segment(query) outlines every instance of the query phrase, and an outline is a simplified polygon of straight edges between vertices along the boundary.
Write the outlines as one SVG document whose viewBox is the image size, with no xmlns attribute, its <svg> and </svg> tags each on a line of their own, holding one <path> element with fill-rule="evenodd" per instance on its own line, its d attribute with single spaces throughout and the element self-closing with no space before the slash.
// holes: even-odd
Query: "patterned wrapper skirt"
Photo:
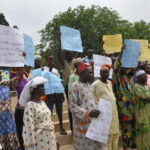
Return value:
<svg viewBox="0 0 150 150">
<path fill-rule="evenodd" d="M 9 100 L 4 100 L 6 101 L 0 100 L 0 146 L 1 146 L 3 150 L 18 150 L 20 146 L 19 145 L 18 138 L 16 132 L 16 127 L 15 122 L 13 116 L 13 112 L 12 114 L 10 105 L 11 101 Z"/>
</svg>

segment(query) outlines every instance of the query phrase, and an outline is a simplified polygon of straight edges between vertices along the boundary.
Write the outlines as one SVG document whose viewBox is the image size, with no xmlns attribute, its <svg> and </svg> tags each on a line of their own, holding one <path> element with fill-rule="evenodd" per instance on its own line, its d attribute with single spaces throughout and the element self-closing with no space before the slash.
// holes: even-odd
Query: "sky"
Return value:
<svg viewBox="0 0 150 150">
<path fill-rule="evenodd" d="M 125 19 L 130 20 L 128 21 L 133 22 L 143 20 L 150 22 L 150 0 L 0 0 L 0 13 L 2 13 L 5 15 L 6 19 L 10 24 L 10 26 L 17 25 L 22 31 L 23 32 L 31 36 L 33 39 L 35 45 L 39 43 L 40 41 L 40 34 L 37 32 L 42 29 L 43 29 L 48 22 L 53 19 L 54 15 L 58 14 L 59 12 L 63 12 L 67 10 L 69 6 L 70 7 L 74 8 L 80 5 L 85 5 L 83 6 L 89 7 L 92 5 L 98 5 L 102 7 L 107 6 L 105 7 L 111 8 L 119 12 L 120 16 Z"/>
</svg>

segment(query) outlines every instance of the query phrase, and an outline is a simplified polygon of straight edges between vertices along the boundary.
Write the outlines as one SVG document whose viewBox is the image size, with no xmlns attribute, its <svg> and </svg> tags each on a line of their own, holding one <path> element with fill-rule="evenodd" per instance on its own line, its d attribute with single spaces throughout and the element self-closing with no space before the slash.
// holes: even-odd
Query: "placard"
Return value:
<svg viewBox="0 0 150 150">
<path fill-rule="evenodd" d="M 101 142 L 102 143 L 107 144 L 108 138 L 108 136 L 110 128 L 112 117 L 112 105 L 109 101 L 102 99 L 100 99 L 98 107 L 98 109 L 100 112 L 100 113 L 99 117 L 95 119 L 96 118 L 92 119 L 91 125 L 90 123 L 88 130 L 86 134 L 86 138 L 87 137 L 95 141 Z"/>
<path fill-rule="evenodd" d="M 0 25 L 0 66 L 7 67 L 20 67 L 24 66 L 24 57 L 22 56 L 24 47 L 23 35 L 20 30 L 16 29 L 6 26 Z"/>
<path fill-rule="evenodd" d="M 69 27 L 63 26 L 60 27 L 61 37 L 61 49 L 64 50 L 79 52 L 83 52 L 82 42 L 81 39 L 80 31 Z"/>
<path fill-rule="evenodd" d="M 141 54 L 139 60 L 142 61 L 149 61 L 150 63 L 150 49 L 148 48 L 149 46 L 148 40 L 132 39 L 135 41 L 140 42 L 141 50 Z"/>
<path fill-rule="evenodd" d="M 29 66 L 34 67 L 34 60 L 35 62 L 34 53 L 34 47 L 32 38 L 28 35 L 24 34 L 23 33 L 24 43 L 24 51 L 26 55 L 25 58 L 25 65 Z"/>
<path fill-rule="evenodd" d="M 114 35 L 104 35 L 103 38 L 104 43 L 103 48 L 105 51 L 105 52 L 109 54 L 112 53 L 116 52 L 120 52 L 122 47 L 122 35 L 121 34 L 118 34 Z"/>
<path fill-rule="evenodd" d="M 136 41 L 130 40 L 126 40 L 128 39 L 124 40 L 125 48 L 123 52 L 123 53 L 122 57 L 121 62 L 122 65 L 120 66 L 127 68 L 136 68 L 138 66 L 138 62 L 140 54 L 140 43 Z"/>
<path fill-rule="evenodd" d="M 100 69 L 102 65 L 107 64 L 111 66 L 112 65 L 112 61 L 111 58 L 105 56 L 97 55 L 94 54 L 93 56 L 94 66 L 94 77 L 100 77 Z M 113 71 L 111 68 L 110 73 L 110 78 L 109 76 L 110 80 L 112 77 L 112 71 Z"/>
</svg>

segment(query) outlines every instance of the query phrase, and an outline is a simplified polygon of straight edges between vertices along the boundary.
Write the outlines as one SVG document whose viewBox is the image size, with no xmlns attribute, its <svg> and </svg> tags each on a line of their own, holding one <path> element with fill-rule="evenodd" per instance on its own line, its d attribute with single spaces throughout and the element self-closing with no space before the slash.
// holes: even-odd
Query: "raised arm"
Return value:
<svg viewBox="0 0 150 150">
<path fill-rule="evenodd" d="M 61 46 L 61 34 L 59 30 L 59 33 L 57 35 L 57 40 L 56 38 L 57 45 L 57 49 L 58 55 L 60 62 L 61 67 L 64 68 L 65 66 L 65 62 L 64 57 L 62 53 Z"/>
</svg>

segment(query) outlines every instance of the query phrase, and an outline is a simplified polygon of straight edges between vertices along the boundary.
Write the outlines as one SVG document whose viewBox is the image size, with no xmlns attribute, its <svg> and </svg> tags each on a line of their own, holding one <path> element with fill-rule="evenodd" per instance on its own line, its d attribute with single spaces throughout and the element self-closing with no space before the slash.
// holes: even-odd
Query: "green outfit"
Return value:
<svg viewBox="0 0 150 150">
<path fill-rule="evenodd" d="M 72 84 L 79 79 L 79 76 L 76 74 L 74 73 L 69 76 L 68 88 L 71 88 Z"/>
<path fill-rule="evenodd" d="M 120 62 L 116 61 L 114 66 L 113 83 L 114 94 L 115 94 L 117 101 L 116 101 L 118 108 L 119 119 L 120 123 L 122 140 L 124 148 L 125 147 L 136 148 L 135 139 L 136 135 L 135 128 L 135 121 L 134 104 L 134 95 L 132 87 L 131 89 L 130 79 L 125 75 L 122 76 L 119 74 L 120 66 L 121 65 Z"/>
<path fill-rule="evenodd" d="M 150 90 L 147 85 L 144 86 L 136 83 L 134 86 L 134 90 L 135 94 L 137 97 L 135 107 L 136 121 L 137 137 L 136 139 L 137 147 L 138 150 L 150 150 Z"/>
</svg>

